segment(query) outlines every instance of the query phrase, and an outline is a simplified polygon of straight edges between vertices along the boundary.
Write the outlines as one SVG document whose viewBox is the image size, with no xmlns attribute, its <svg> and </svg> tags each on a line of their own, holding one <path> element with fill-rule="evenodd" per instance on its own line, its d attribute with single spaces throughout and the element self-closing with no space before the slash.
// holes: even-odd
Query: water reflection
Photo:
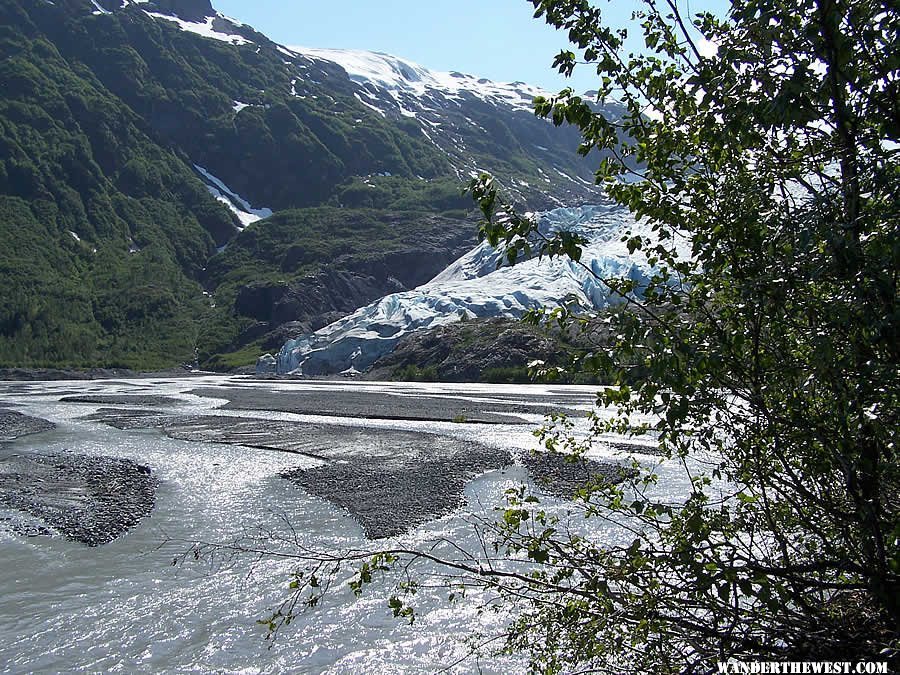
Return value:
<svg viewBox="0 0 900 675">
<path fill-rule="evenodd" d="M 500 631 L 508 616 L 477 613 L 478 597 L 450 608 L 439 594 L 418 599 L 419 618 L 412 627 L 393 618 L 385 603 L 387 591 L 375 588 L 357 601 L 348 590 L 301 618 L 272 647 L 264 641 L 265 629 L 255 624 L 284 598 L 291 562 L 242 558 L 211 567 L 203 563 L 172 566 L 172 560 L 196 540 L 223 542 L 260 530 L 319 549 L 363 548 L 369 545 L 355 520 L 326 501 L 309 496 L 278 476 L 287 470 L 311 464 L 305 456 L 213 443 L 195 443 L 170 439 L 155 429 L 123 431 L 83 419 L 103 406 L 60 402 L 62 395 L 148 393 L 173 397 L 180 402 L 167 410 L 190 415 L 207 414 L 225 402 L 188 393 L 200 386 L 260 387 L 269 390 L 360 391 L 448 397 L 490 404 L 518 397 L 536 405 L 556 400 L 585 407 L 594 399 L 591 387 L 541 387 L 359 383 L 252 383 L 229 378 L 212 377 L 187 380 L 146 380 L 111 382 L 68 382 L 0 385 L 0 404 L 56 422 L 57 430 L 19 440 L 6 451 L 48 453 L 65 451 L 127 458 L 151 467 L 161 481 L 153 516 L 119 540 L 94 550 L 56 537 L 21 537 L 0 523 L 0 661 L 9 672 L 64 672 L 68 671 L 141 672 L 428 672 L 446 666 L 467 652 L 461 640 L 480 625 L 485 631 Z M 260 419 L 315 422 L 434 433 L 525 451 L 536 443 L 529 424 L 472 425 L 443 422 L 364 420 L 256 411 L 251 414 Z M 412 547 L 443 537 L 475 546 L 467 512 L 490 518 L 505 489 L 527 478 L 521 467 L 489 473 L 467 485 L 465 508 L 397 538 Z M 515 660 L 480 661 L 485 672 L 518 672 L 522 667 Z M 674 470 L 662 489 L 678 495 L 684 487 Z M 216 415 L 247 416 L 242 411 L 216 411 Z M 566 503 L 553 501 L 563 514 Z"/>
</svg>

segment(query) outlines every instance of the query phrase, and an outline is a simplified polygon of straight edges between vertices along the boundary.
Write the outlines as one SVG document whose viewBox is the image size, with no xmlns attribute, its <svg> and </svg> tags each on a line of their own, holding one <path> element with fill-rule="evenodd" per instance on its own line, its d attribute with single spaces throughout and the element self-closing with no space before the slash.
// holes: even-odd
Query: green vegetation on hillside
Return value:
<svg viewBox="0 0 900 675">
<path fill-rule="evenodd" d="M 352 95 L 350 80 L 310 64 L 302 77 L 299 67 L 286 65 L 287 57 L 262 35 L 250 32 L 254 44 L 237 46 L 182 31 L 174 23 L 149 17 L 134 5 L 106 16 L 75 10 L 62 22 L 58 8 L 30 9 L 30 14 L 66 58 L 87 68 L 106 88 L 141 118 L 159 140 L 179 149 L 189 161 L 208 168 L 239 194 L 250 195 L 260 204 L 273 209 L 310 206 L 325 202 L 351 176 L 388 172 L 405 177 L 434 177 L 450 170 L 447 161 L 416 128 L 394 123 L 370 111 Z M 235 101 L 247 105 L 236 112 Z"/>
<path fill-rule="evenodd" d="M 237 283 L 295 277 L 360 246 L 374 252 L 413 234 L 415 221 L 389 224 L 360 211 L 309 211 L 298 228 L 291 211 L 272 220 L 271 228 L 251 228 L 222 256 L 213 255 L 236 234 L 234 216 L 210 194 L 191 164 L 214 166 L 227 183 L 270 207 L 306 206 L 347 197 L 348 206 L 433 210 L 461 207 L 459 186 L 426 180 L 448 169 L 445 158 L 418 134 L 373 114 L 333 83 L 328 92 L 310 78 L 304 98 L 290 96 L 291 78 L 280 54 L 259 35 L 263 53 L 184 33 L 174 24 L 149 18 L 137 6 L 111 15 L 94 15 L 88 2 L 32 4 L 10 0 L 0 5 L 0 240 L 0 358 L 1 366 L 119 366 L 148 370 L 194 361 L 196 351 L 209 355 L 226 346 L 249 324 L 231 308 Z M 375 198 L 350 199 L 354 175 L 392 173 L 390 189 L 367 188 Z M 213 307 L 200 282 L 213 287 L 225 282 Z M 233 101 L 250 104 L 236 114 Z"/>
<path fill-rule="evenodd" d="M 247 26 L 233 27 L 251 42 L 239 46 L 183 31 L 176 23 L 147 15 L 141 3 L 103 2 L 109 12 L 99 12 L 90 0 L 47 2 L 3 0 L 0 6 L 0 197 L 4 198 L 0 238 L 16 241 L 3 252 L 0 280 L 7 288 L 0 318 L 0 365 L 163 367 L 195 360 L 217 365 L 248 361 L 260 338 L 258 326 L 233 305 L 243 285 L 289 282 L 341 260 L 346 272 L 351 258 L 367 266 L 375 254 L 418 246 L 422 236 L 435 238 L 441 228 L 455 229 L 472 209 L 460 194 L 459 180 L 474 166 L 488 166 L 546 204 L 560 180 L 569 190 L 578 183 L 542 172 L 541 161 L 551 161 L 584 180 L 589 169 L 566 150 L 578 146 L 575 130 L 557 141 L 551 126 L 524 111 L 503 111 L 474 96 L 431 112 L 440 120 L 428 135 L 421 121 L 392 110 L 389 97 L 382 113 L 361 102 L 358 87 L 339 66 L 288 52 Z M 284 212 L 235 238 L 237 220 L 209 191 L 196 167 L 203 167 L 257 207 Z"/>
<path fill-rule="evenodd" d="M 426 212 L 405 212 L 321 207 L 310 209 L 281 211 L 263 222 L 247 228 L 236 237 L 226 250 L 211 260 L 207 272 L 208 282 L 217 288 L 251 281 L 286 280 L 320 269 L 341 256 L 353 256 L 359 259 L 407 248 L 418 239 L 429 238 L 439 227 L 446 227 L 446 221 L 437 220 Z"/>
<path fill-rule="evenodd" d="M 0 30 L 0 151 L 0 282 L 6 290 L 0 299 L 0 365 L 87 367 L 97 365 L 155 368 L 193 361 L 198 317 L 202 312 L 201 289 L 196 279 L 216 244 L 227 240 L 234 230 L 233 216 L 213 198 L 191 170 L 176 155 L 153 141 L 141 129 L 141 120 L 82 69 L 72 67 L 47 40 L 28 39 L 8 24 Z"/>
</svg>

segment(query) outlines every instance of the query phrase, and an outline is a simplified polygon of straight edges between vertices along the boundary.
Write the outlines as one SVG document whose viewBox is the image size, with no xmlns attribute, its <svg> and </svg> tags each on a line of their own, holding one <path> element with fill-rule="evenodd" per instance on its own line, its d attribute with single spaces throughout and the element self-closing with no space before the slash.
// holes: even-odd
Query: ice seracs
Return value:
<svg viewBox="0 0 900 675">
<path fill-rule="evenodd" d="M 622 206 L 606 205 L 555 209 L 540 215 L 541 231 L 568 230 L 580 234 L 590 242 L 584 249 L 580 265 L 568 259 L 531 259 L 512 266 L 498 266 L 503 254 L 483 242 L 449 266 L 431 281 L 413 290 L 389 295 L 316 332 L 285 343 L 277 357 L 278 372 L 317 375 L 351 370 L 365 371 L 380 357 L 390 352 L 405 334 L 469 318 L 507 317 L 519 318 L 530 309 L 574 304 L 584 308 L 602 308 L 614 301 L 600 278 L 627 277 L 641 282 L 650 278 L 651 270 L 646 263 L 631 256 L 621 238 L 626 231 L 638 229 L 629 213 Z"/>
</svg>

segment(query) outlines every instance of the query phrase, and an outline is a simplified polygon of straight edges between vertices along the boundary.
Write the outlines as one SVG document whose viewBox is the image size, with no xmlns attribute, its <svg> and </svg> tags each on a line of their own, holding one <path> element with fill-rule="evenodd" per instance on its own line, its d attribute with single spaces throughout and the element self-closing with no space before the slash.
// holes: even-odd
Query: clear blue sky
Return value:
<svg viewBox="0 0 900 675">
<path fill-rule="evenodd" d="M 363 49 L 386 52 L 403 57 L 435 70 L 455 70 L 500 81 L 524 81 L 554 91 L 570 85 L 580 92 L 594 88 L 593 79 L 586 68 L 570 82 L 551 69 L 553 58 L 561 49 L 569 46 L 564 34 L 533 18 L 533 6 L 525 0 L 211 0 L 216 9 L 255 28 L 280 44 L 319 47 Z M 635 0 L 614 0 L 600 4 L 611 23 L 622 26 L 639 3 Z M 728 0 L 694 0 L 690 8 L 694 12 L 704 8 L 723 10 Z"/>
</svg>

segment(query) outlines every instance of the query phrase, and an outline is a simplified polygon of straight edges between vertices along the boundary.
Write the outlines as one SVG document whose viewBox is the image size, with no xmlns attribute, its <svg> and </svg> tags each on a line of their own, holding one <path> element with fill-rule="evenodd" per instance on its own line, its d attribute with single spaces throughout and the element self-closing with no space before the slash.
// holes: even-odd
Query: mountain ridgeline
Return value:
<svg viewBox="0 0 900 675">
<path fill-rule="evenodd" d="M 492 171 L 525 206 L 537 209 L 595 199 L 591 165 L 577 155 L 578 133 L 556 128 L 527 111 L 533 89 L 522 84 L 498 85 L 458 73 L 437 74 L 387 55 L 354 53 L 348 63 L 339 52 L 283 47 L 248 27 L 218 14 L 207 0 L 0 0 L 0 284 L 0 366 L 125 367 L 148 370 L 193 362 L 224 369 L 252 362 L 261 349 L 276 349 L 284 339 L 320 327 L 383 295 L 424 283 L 473 245 L 476 231 L 460 186 L 476 170 Z"/>
</svg>

